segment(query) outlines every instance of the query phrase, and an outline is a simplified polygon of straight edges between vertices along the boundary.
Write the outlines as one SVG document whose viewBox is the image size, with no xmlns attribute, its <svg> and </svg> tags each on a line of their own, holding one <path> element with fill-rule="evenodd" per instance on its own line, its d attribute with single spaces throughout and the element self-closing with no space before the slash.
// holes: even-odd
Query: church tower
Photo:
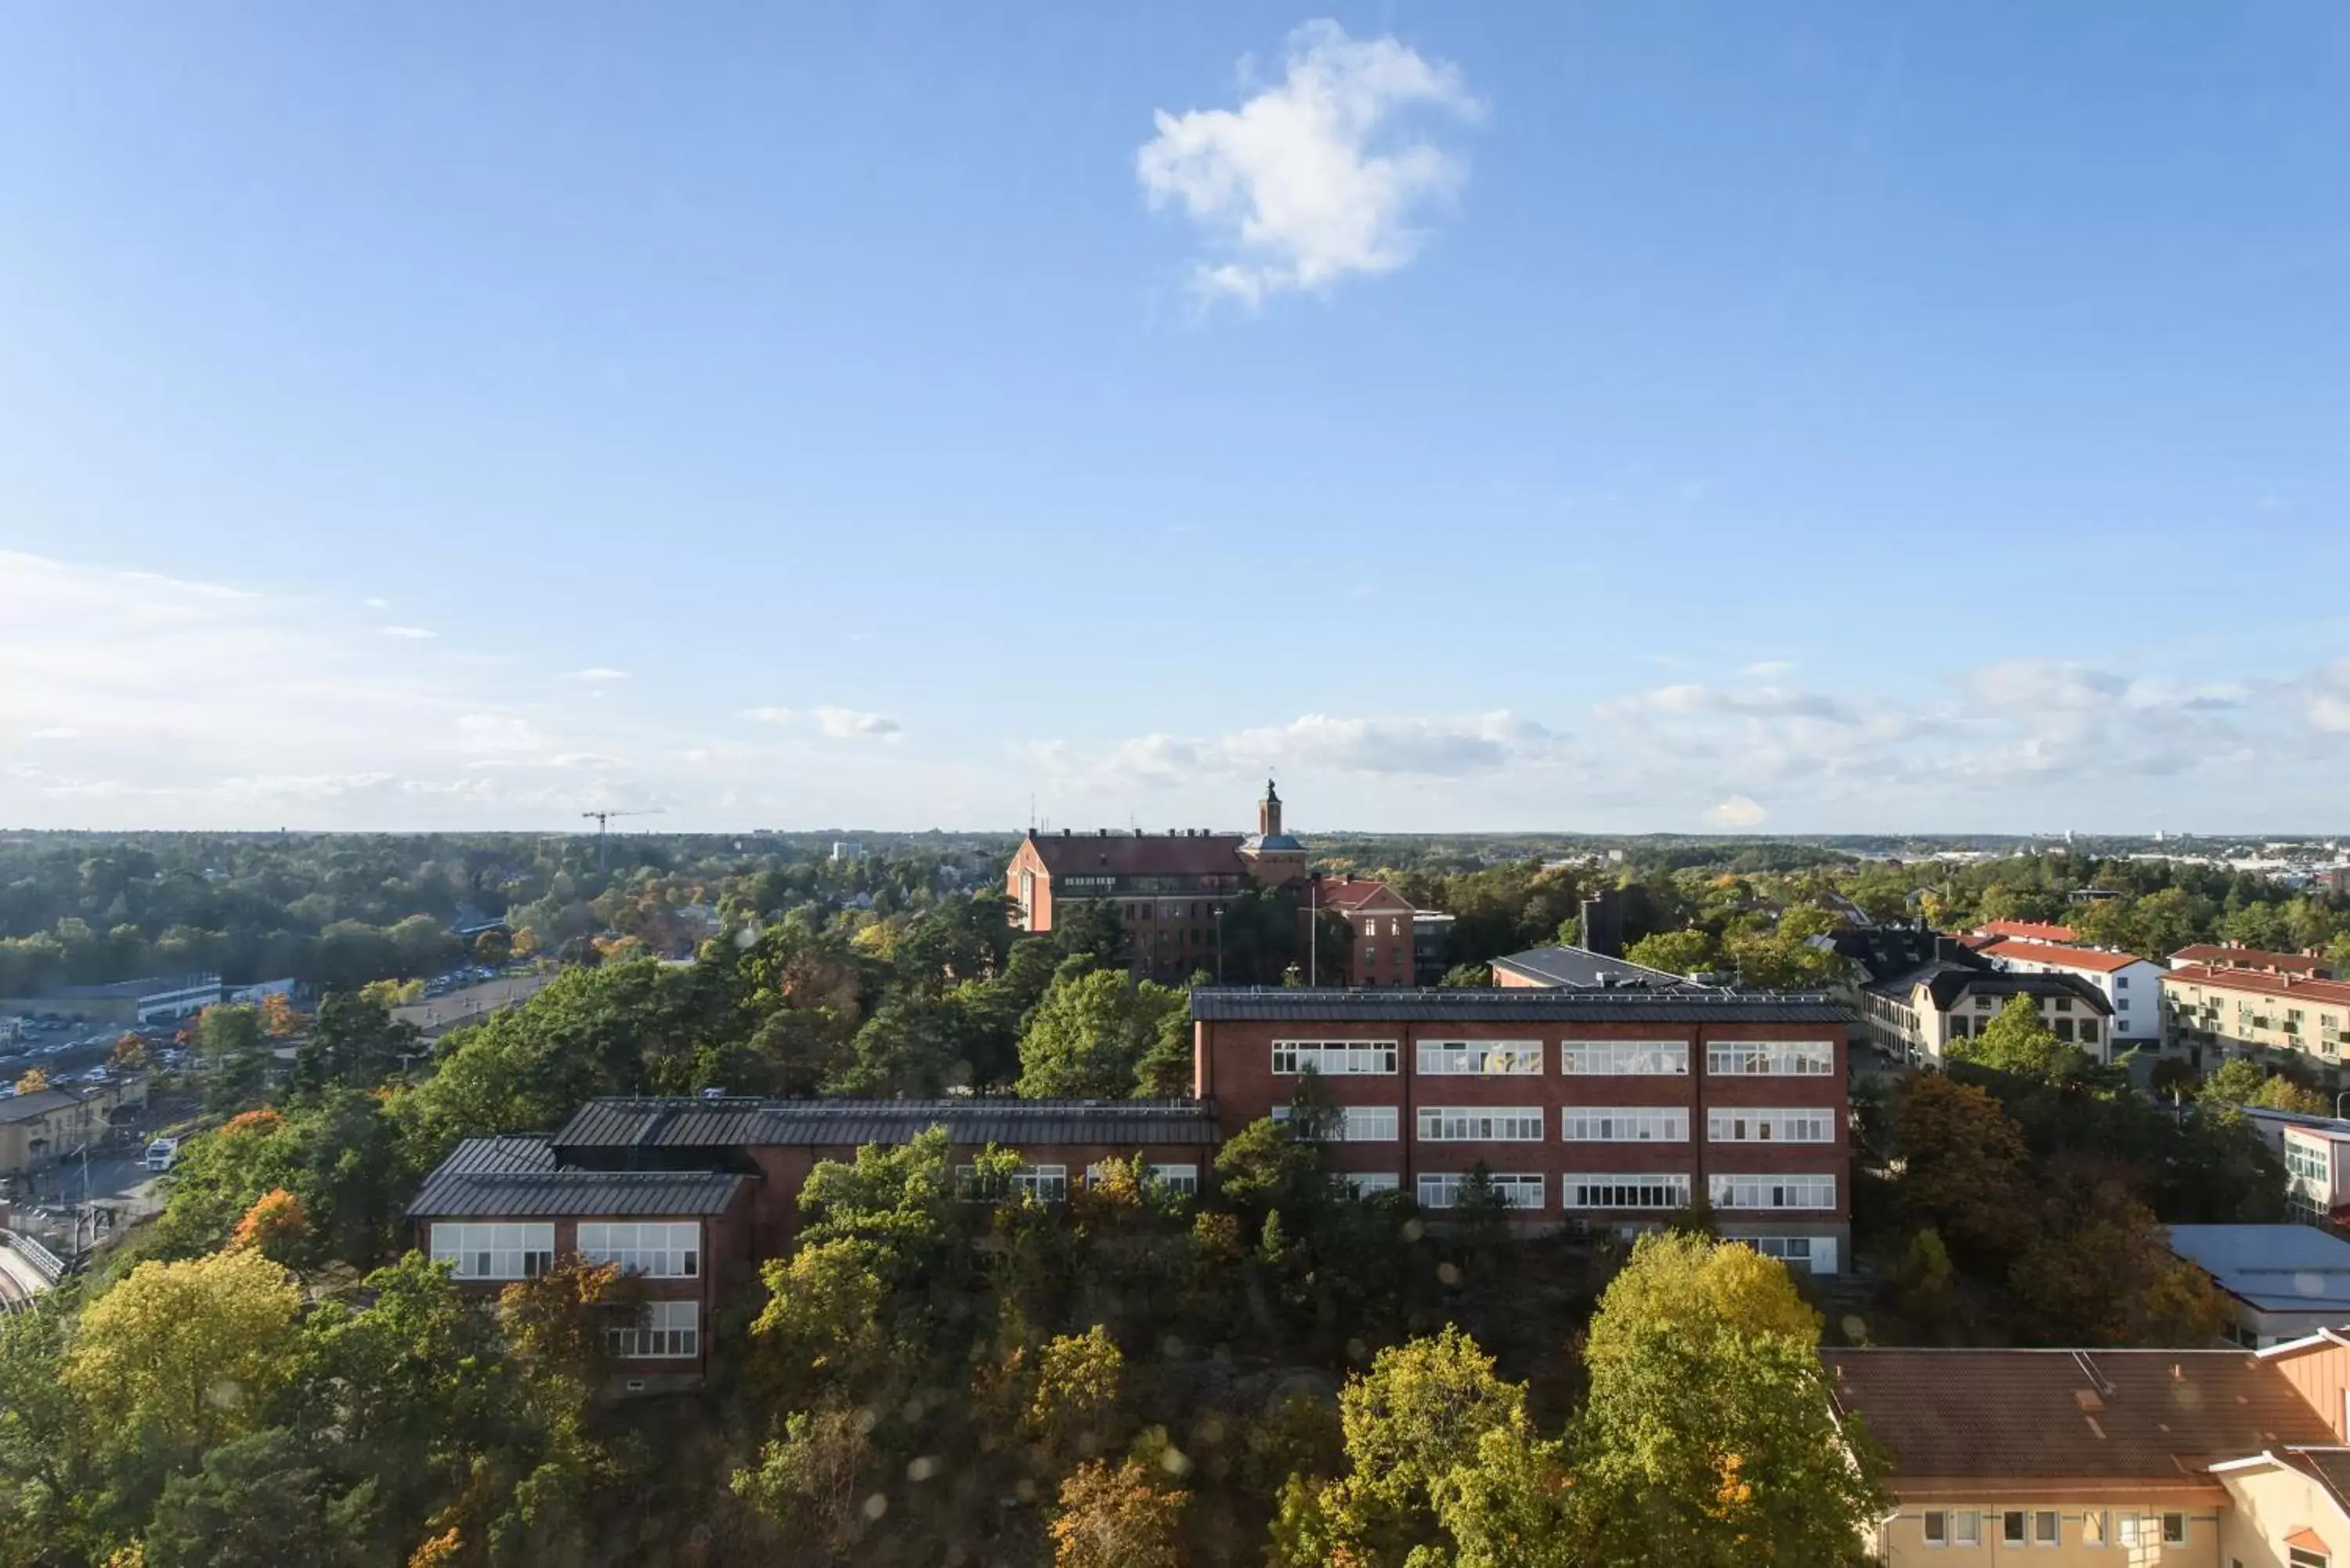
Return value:
<svg viewBox="0 0 2350 1568">
<path fill-rule="evenodd" d="M 1304 881 L 1307 876 L 1307 850 L 1301 841 L 1283 831 L 1282 802 L 1271 779 L 1259 805 L 1257 834 L 1243 842 L 1239 854 L 1260 886 L 1275 887 Z"/>
<path fill-rule="evenodd" d="M 1263 837 L 1272 837 L 1282 834 L 1282 804 L 1275 790 L 1274 781 L 1268 779 L 1265 794 L 1259 804 L 1258 834 Z"/>
</svg>

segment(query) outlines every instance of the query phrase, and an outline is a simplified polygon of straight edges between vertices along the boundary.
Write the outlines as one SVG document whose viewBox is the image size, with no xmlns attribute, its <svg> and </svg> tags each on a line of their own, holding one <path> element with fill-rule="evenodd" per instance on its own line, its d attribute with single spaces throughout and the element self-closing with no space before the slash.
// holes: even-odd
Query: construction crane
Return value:
<svg viewBox="0 0 2350 1568">
<path fill-rule="evenodd" d="M 662 808 L 651 808 L 644 810 L 626 810 L 586 811 L 581 814 L 583 818 L 593 818 L 598 822 L 598 873 L 608 870 L 608 826 L 609 818 L 661 814 Z"/>
</svg>

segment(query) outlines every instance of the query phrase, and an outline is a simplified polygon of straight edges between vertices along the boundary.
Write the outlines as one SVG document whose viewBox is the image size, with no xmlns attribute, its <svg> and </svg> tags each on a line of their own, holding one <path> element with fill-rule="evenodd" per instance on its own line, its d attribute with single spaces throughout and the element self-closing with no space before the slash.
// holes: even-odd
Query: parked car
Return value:
<svg viewBox="0 0 2350 1568">
<path fill-rule="evenodd" d="M 181 1139 L 175 1137 L 163 1137 L 152 1140 L 146 1148 L 143 1163 L 146 1169 L 158 1172 L 169 1170 L 175 1162 Z"/>
</svg>

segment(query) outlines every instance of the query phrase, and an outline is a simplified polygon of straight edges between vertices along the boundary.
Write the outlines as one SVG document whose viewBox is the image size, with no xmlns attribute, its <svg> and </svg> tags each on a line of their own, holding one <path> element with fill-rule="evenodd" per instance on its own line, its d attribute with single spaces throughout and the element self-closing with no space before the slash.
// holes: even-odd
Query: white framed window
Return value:
<svg viewBox="0 0 2350 1568">
<path fill-rule="evenodd" d="M 1951 1544 L 1958 1546 L 1977 1546 L 1981 1544 L 1981 1513 L 1977 1511 L 1952 1511 L 1950 1517 Z"/>
<path fill-rule="evenodd" d="M 468 1280 L 516 1280 L 537 1277 L 551 1271 L 554 1265 L 554 1227 L 552 1223 L 435 1223 L 431 1228 L 432 1260 L 454 1263 L 454 1278 Z"/>
<path fill-rule="evenodd" d="M 1294 1075 L 1311 1070 L 1326 1076 L 1344 1075 L 1395 1075 L 1398 1071 L 1399 1047 L 1395 1041 L 1308 1042 L 1299 1041 L 1275 1041 L 1272 1046 L 1272 1072 L 1277 1075 Z"/>
<path fill-rule="evenodd" d="M 1949 1520 L 1947 1512 L 1940 1511 L 1928 1511 L 1922 1514 L 1922 1538 L 1925 1545 L 1938 1547 L 1950 1545 Z"/>
<path fill-rule="evenodd" d="M 1833 1239 L 1804 1236 L 1728 1237 L 1740 1241 L 1763 1255 L 1782 1262 L 1793 1272 L 1809 1273 L 1819 1264 L 1831 1265 L 1826 1272 L 1831 1272 L 1835 1248 Z"/>
<path fill-rule="evenodd" d="M 2330 1166 L 2325 1151 L 2287 1137 L 2283 1144 L 2284 1163 L 2291 1175 L 2323 1187 L 2330 1183 Z"/>
<path fill-rule="evenodd" d="M 2033 1544 L 2036 1547 L 2054 1547 L 2060 1543 L 2060 1514 L 2054 1511 L 2035 1511 L 2033 1516 Z"/>
<path fill-rule="evenodd" d="M 2081 1544 L 2085 1547 L 2106 1547 L 2109 1542 L 2109 1515 L 2106 1510 L 2085 1510 L 2083 1514 L 2081 1523 Z"/>
<path fill-rule="evenodd" d="M 1443 1142 L 1544 1141 L 1546 1116 L 1541 1106 L 1493 1107 L 1422 1106 L 1417 1112 L 1417 1136 L 1420 1141 Z"/>
<path fill-rule="evenodd" d="M 995 1199 L 1014 1192 L 1028 1194 L 1045 1203 L 1066 1200 L 1067 1186 L 1066 1168 L 1063 1165 L 1024 1166 L 1002 1179 L 1002 1186 L 982 1186 L 974 1165 L 956 1166 L 957 1190 L 963 1198 Z"/>
<path fill-rule="evenodd" d="M 617 1223 L 584 1222 L 577 1227 L 579 1253 L 587 1262 L 615 1264 L 652 1278 L 693 1278 L 700 1274 L 700 1224 L 689 1222 Z"/>
<path fill-rule="evenodd" d="M 2119 1545 L 2127 1548 L 2133 1548 L 2140 1545 L 2140 1521 L 2137 1516 L 2124 1512 L 2116 1521 L 2116 1539 Z"/>
<path fill-rule="evenodd" d="M 1417 1046 L 1417 1071 L 1423 1075 L 1540 1075 L 1543 1071 L 1543 1049 L 1540 1042 L 1421 1042 Z"/>
<path fill-rule="evenodd" d="M 1349 1106 L 1341 1108 L 1336 1133 L 1336 1142 L 1399 1142 L 1399 1107 L 1391 1106 Z M 1272 1118 L 1277 1125 L 1291 1120 L 1293 1107 L 1276 1105 L 1272 1111 Z"/>
<path fill-rule="evenodd" d="M 1584 1041 L 1567 1040 L 1561 1043 L 1562 1074 L 1573 1075 L 1687 1075 L 1689 1069 L 1689 1044 L 1685 1042 Z"/>
<path fill-rule="evenodd" d="M 699 1303 L 691 1300 L 659 1301 L 642 1303 L 637 1323 L 610 1331 L 615 1355 L 625 1359 L 659 1358 L 687 1358 L 698 1355 Z"/>
<path fill-rule="evenodd" d="M 1561 1109 L 1562 1139 L 1570 1142 L 1596 1142 L 1688 1141 L 1689 1112 L 1680 1107 L 1567 1106 Z"/>
<path fill-rule="evenodd" d="M 1831 1041 L 1800 1042 L 1769 1041 L 1713 1043 L 1707 1047 L 1707 1070 L 1710 1075 L 1753 1075 L 1831 1076 L 1835 1069 L 1835 1046 Z"/>
<path fill-rule="evenodd" d="M 1373 1193 L 1396 1191 L 1399 1189 L 1399 1177 L 1395 1173 L 1378 1173 L 1347 1172 L 1342 1177 L 1351 1197 L 1358 1199 Z"/>
<path fill-rule="evenodd" d="M 1515 1209 L 1541 1209 L 1544 1202 L 1544 1178 L 1538 1174 L 1496 1174 L 1490 1177 L 1493 1190 L 1505 1206 Z M 1431 1210 L 1453 1209 L 1459 1205 L 1462 1185 L 1469 1179 L 1468 1173 L 1427 1173 L 1417 1178 L 1417 1198 L 1421 1207 Z"/>
<path fill-rule="evenodd" d="M 1691 1180 L 1687 1173 L 1660 1172 L 1629 1174 L 1571 1173 L 1562 1177 L 1562 1206 L 1570 1210 L 1669 1210 L 1688 1207 Z"/>
<path fill-rule="evenodd" d="M 1708 1137 L 1711 1142 L 1776 1142 L 1826 1143 L 1835 1141 L 1835 1113 L 1830 1108 L 1758 1108 L 1736 1107 L 1710 1109 L 1708 1118 Z"/>
<path fill-rule="evenodd" d="M 1715 1174 L 1709 1179 L 1710 1199 L 1719 1209 L 1809 1210 L 1833 1210 L 1835 1206 L 1835 1179 L 1833 1175 L 1785 1174 L 1757 1175 Z"/>
<path fill-rule="evenodd" d="M 2021 1547 L 2026 1545 L 2027 1531 L 2027 1514 L 2025 1511 L 2009 1510 L 2002 1512 L 2001 1543 L 2005 1546 Z"/>
<path fill-rule="evenodd" d="M 1144 1177 L 1175 1193 L 1192 1194 L 1198 1191 L 1198 1168 L 1197 1164 L 1170 1165 L 1149 1164 L 1144 1167 Z M 1086 1182 L 1088 1187 L 1098 1185 L 1107 1179 L 1112 1165 L 1108 1162 L 1097 1162 L 1087 1167 Z"/>
</svg>

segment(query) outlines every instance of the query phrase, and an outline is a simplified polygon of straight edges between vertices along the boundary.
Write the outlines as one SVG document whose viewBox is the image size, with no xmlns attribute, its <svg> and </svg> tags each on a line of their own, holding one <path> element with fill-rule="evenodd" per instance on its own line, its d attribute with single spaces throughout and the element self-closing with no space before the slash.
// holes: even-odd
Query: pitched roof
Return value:
<svg viewBox="0 0 2350 1568">
<path fill-rule="evenodd" d="M 2262 971 L 2210 965 L 2190 965 L 2168 971 L 2161 978 L 2165 986 L 2195 984 L 2275 996 L 2314 1000 L 2321 1002 L 2350 1003 L 2350 981 L 2293 979 Z"/>
<path fill-rule="evenodd" d="M 2249 1351 L 2203 1350 L 1828 1349 L 1821 1352 L 1839 1413 L 1857 1413 L 1893 1459 L 1892 1488 L 1898 1495 L 1925 1497 L 1958 1483 L 1979 1489 L 1993 1483 L 2002 1497 L 2092 1496 L 2104 1489 L 2137 1493 L 2210 1490 L 2209 1466 L 2287 1445 L 2328 1445 L 2334 1433 L 2277 1366 Z"/>
<path fill-rule="evenodd" d="M 2106 950 L 2061 946 L 2013 938 L 2002 938 L 1981 950 L 1995 960 L 2026 961 L 2099 972 L 2113 972 L 2135 964 L 2150 961 L 2133 954 Z"/>
<path fill-rule="evenodd" d="M 2199 943 L 2187 946 L 2169 955 L 2172 966 L 2199 965 L 2268 970 L 2317 978 L 2330 971 L 2325 960 L 2303 953 L 2288 953 L 2230 944 Z"/>
<path fill-rule="evenodd" d="M 1615 986 L 1637 986 L 1672 991 L 1721 989 L 1704 986 L 1679 975 L 1576 946 L 1553 944 L 1491 960 L 1491 967 L 1522 976 L 1541 988 L 1590 989 Z"/>
<path fill-rule="evenodd" d="M 2024 920 L 1991 920 L 1980 924 L 1973 929 L 1975 935 L 2070 944 L 2079 940 L 2077 930 L 2061 924 Z"/>
<path fill-rule="evenodd" d="M 1318 907 L 1343 910 L 1357 909 L 1383 899 L 1391 901 L 1395 907 L 1409 909 L 1410 906 L 1385 882 L 1372 879 L 1325 878 L 1313 885 L 1318 890 L 1311 897 Z"/>
<path fill-rule="evenodd" d="M 1091 836 L 1073 834 L 1035 835 L 1027 840 L 1052 875 L 1240 875 L 1243 866 L 1239 857 L 1240 835 L 1146 835 L 1105 832 Z"/>
<path fill-rule="evenodd" d="M 33 1120 L 58 1109 L 99 1097 L 108 1090 L 106 1085 L 85 1086 L 61 1084 L 0 1100 L 0 1124 Z"/>
<path fill-rule="evenodd" d="M 2307 1224 L 2185 1224 L 2169 1227 L 2169 1250 L 2210 1273 L 2220 1288 L 2265 1312 L 2332 1313 L 2337 1322 L 2350 1317 L 2350 1242 Z"/>
<path fill-rule="evenodd" d="M 725 1212 L 748 1179 L 735 1173 L 691 1171 L 605 1171 L 559 1168 L 546 1137 L 495 1137 L 464 1140 L 427 1179 L 405 1211 L 410 1218 L 680 1217 Z"/>
<path fill-rule="evenodd" d="M 1682 1024 L 1787 1023 L 1850 1028 L 1856 1021 L 1849 1011 L 1821 993 L 1741 992 L 1690 986 L 1680 990 L 1536 988 L 1472 989 L 1351 989 L 1284 987 L 1229 988 L 1194 987 L 1190 993 L 1192 1019 L 1209 1022 L 1292 1022 L 1305 1024 L 1498 1023 L 1513 1024 L 1638 1023 Z"/>
<path fill-rule="evenodd" d="M 1218 1140 L 1217 1124 L 1210 1106 L 1192 1100 L 1066 1100 L 963 1096 L 931 1100 L 621 1098 L 590 1100 L 552 1140 L 557 1150 L 686 1149 L 730 1150 L 760 1147 L 838 1147 L 907 1143 L 932 1127 L 942 1127 L 958 1145 L 1211 1145 Z"/>
<path fill-rule="evenodd" d="M 2067 974 L 1990 971 L 1948 961 L 1935 961 L 1910 971 L 1871 985 L 1865 989 L 1906 999 L 1918 985 L 1926 985 L 1936 1011 L 1948 1012 L 1960 997 L 1971 994 L 2004 997 L 2022 995 L 2065 997 L 2082 1002 L 2088 1010 L 2107 1016 L 2114 1011 L 2112 1003 L 2098 988 L 2077 976 Z"/>
</svg>

